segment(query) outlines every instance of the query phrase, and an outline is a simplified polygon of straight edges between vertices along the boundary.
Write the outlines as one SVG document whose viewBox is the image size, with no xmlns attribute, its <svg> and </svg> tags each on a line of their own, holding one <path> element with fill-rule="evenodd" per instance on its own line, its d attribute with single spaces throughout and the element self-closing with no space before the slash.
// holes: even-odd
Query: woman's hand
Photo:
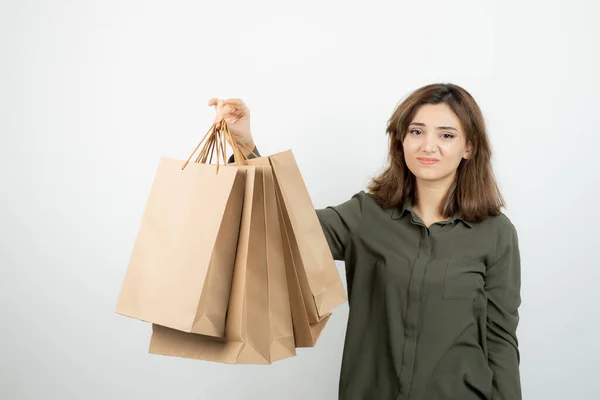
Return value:
<svg viewBox="0 0 600 400">
<path fill-rule="evenodd" d="M 250 129 L 250 112 L 248 108 L 241 99 L 223 99 L 211 98 L 208 102 L 208 106 L 214 106 L 216 112 L 215 121 L 217 129 L 220 129 L 220 121 L 225 121 L 234 139 L 239 145 L 241 151 L 247 156 L 254 150 L 255 146 L 253 138 Z"/>
</svg>

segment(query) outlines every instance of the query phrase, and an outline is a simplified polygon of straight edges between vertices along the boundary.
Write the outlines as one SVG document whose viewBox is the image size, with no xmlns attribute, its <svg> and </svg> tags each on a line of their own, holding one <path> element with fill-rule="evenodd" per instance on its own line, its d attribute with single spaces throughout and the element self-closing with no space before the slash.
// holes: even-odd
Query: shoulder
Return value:
<svg viewBox="0 0 600 400">
<path fill-rule="evenodd" d="M 377 205 L 377 203 L 374 197 L 369 193 L 364 190 L 360 190 L 360 191 L 356 193 L 351 197 L 362 203 L 372 205 Z"/>
<path fill-rule="evenodd" d="M 367 214 L 371 214 L 374 209 L 379 209 L 380 207 L 372 195 L 362 190 L 358 191 L 344 201 L 336 205 L 330 205 L 325 208 L 326 211 L 335 211 L 340 217 L 351 220 L 357 221 L 361 219 Z"/>
<path fill-rule="evenodd" d="M 358 207 L 362 210 L 366 207 L 379 207 L 375 199 L 371 194 L 364 191 L 365 190 L 361 190 L 351 196 L 344 204 L 352 204 Z"/>
<path fill-rule="evenodd" d="M 500 214 L 495 216 L 490 216 L 483 220 L 474 224 L 477 229 L 483 232 L 489 233 L 499 238 L 508 235 L 516 234 L 517 230 L 513 222 L 507 215 L 500 211 Z"/>
<path fill-rule="evenodd" d="M 392 213 L 393 209 L 388 209 L 383 207 L 376 199 L 372 194 L 364 190 L 361 190 L 353 195 L 350 201 L 355 203 L 360 208 L 361 214 L 375 215 L 390 214 Z"/>
<path fill-rule="evenodd" d="M 324 215 L 329 213 L 334 212 L 343 218 L 355 220 L 361 218 L 364 206 L 364 203 L 369 201 L 368 197 L 364 191 L 361 191 L 354 194 L 349 198 L 340 203 L 329 205 L 322 209 L 316 212 Z"/>
<path fill-rule="evenodd" d="M 486 240 L 490 245 L 490 256 L 492 260 L 496 260 L 513 252 L 518 252 L 519 247 L 517 230 L 514 224 L 508 216 L 502 212 L 496 216 L 490 216 L 484 220 L 476 224 L 479 231 L 478 235 Z"/>
</svg>

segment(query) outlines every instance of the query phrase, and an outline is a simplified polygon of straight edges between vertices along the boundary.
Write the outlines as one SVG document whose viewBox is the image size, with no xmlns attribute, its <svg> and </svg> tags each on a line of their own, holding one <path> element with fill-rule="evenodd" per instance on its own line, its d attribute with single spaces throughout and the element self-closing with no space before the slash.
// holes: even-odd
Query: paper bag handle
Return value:
<svg viewBox="0 0 600 400">
<path fill-rule="evenodd" d="M 228 138 L 232 146 L 235 160 L 237 165 L 247 165 L 247 158 L 239 148 L 238 144 L 234 139 L 229 129 L 225 120 L 221 120 L 221 129 L 216 129 L 216 122 L 212 125 L 185 162 L 181 169 L 183 170 L 187 165 L 203 143 L 205 143 L 195 160 L 196 163 L 205 163 L 210 155 L 209 163 L 211 163 L 216 150 L 217 158 L 217 174 L 219 169 L 221 156 L 223 157 L 223 164 L 227 164 L 227 157 L 226 142 Z"/>
</svg>

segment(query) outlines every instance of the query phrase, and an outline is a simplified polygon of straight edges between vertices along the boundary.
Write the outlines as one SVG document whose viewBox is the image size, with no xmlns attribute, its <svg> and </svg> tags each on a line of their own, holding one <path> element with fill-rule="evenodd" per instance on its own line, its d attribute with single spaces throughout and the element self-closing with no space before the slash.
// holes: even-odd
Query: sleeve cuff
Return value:
<svg viewBox="0 0 600 400">
<path fill-rule="evenodd" d="M 248 156 L 248 159 L 253 159 L 261 156 L 258 150 L 257 146 L 255 146 L 252 153 Z M 231 163 L 235 162 L 235 158 L 233 154 L 232 154 L 228 160 L 228 163 Z"/>
</svg>

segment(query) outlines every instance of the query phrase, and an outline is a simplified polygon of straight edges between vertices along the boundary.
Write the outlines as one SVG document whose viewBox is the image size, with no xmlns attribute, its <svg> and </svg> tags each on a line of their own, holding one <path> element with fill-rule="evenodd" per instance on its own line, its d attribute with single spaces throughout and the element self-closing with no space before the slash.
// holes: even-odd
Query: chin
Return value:
<svg viewBox="0 0 600 400">
<path fill-rule="evenodd" d="M 432 182 L 442 180 L 443 177 L 441 176 L 433 176 L 429 174 L 418 174 L 420 175 L 415 175 L 417 180 L 426 181 Z"/>
<path fill-rule="evenodd" d="M 424 180 L 435 180 L 440 179 L 443 175 L 436 171 L 429 169 L 427 169 L 418 167 L 411 171 L 415 176 L 417 179 Z"/>
<path fill-rule="evenodd" d="M 433 181 L 442 180 L 447 177 L 448 174 L 444 173 L 435 168 L 427 167 L 423 167 L 420 165 L 418 165 L 413 168 L 409 168 L 413 174 L 418 180 L 427 181 Z"/>
<path fill-rule="evenodd" d="M 434 171 L 430 170 L 424 171 L 419 169 L 416 174 L 414 174 L 417 180 L 425 181 L 429 182 L 442 181 L 446 181 L 453 178 L 453 173 L 442 173 L 439 171 Z"/>
</svg>

